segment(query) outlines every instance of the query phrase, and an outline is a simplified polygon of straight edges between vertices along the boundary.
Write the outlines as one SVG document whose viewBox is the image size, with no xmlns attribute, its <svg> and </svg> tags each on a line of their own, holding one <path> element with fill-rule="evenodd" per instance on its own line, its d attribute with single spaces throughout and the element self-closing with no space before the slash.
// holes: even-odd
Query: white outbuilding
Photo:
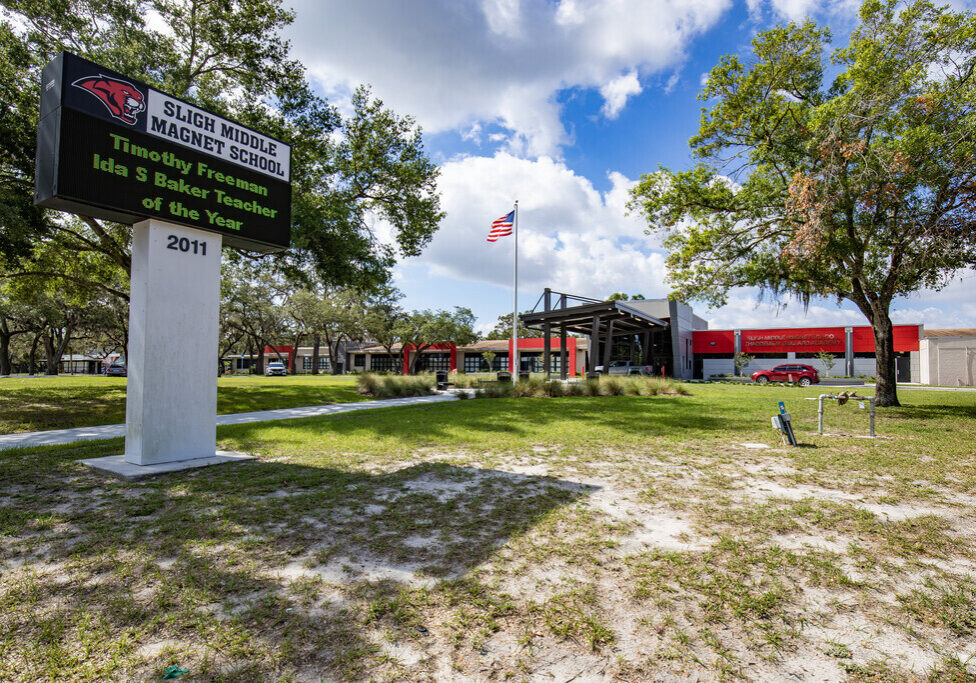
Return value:
<svg viewBox="0 0 976 683">
<path fill-rule="evenodd" d="M 922 384 L 942 386 L 976 386 L 976 329 L 926 329 L 919 348 L 920 364 L 920 378 Z"/>
</svg>

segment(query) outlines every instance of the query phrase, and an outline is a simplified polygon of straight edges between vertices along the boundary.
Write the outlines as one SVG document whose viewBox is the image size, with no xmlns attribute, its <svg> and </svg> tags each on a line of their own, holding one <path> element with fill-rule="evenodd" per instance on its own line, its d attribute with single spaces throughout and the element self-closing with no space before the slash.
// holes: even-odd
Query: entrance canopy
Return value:
<svg viewBox="0 0 976 683">
<path fill-rule="evenodd" d="M 666 363 L 670 364 L 671 346 L 670 321 L 653 316 L 641 309 L 642 302 L 618 301 L 602 301 L 553 291 L 547 288 L 536 304 L 532 312 L 520 315 L 521 322 L 527 327 L 542 330 L 544 339 L 549 339 L 551 332 L 557 331 L 563 339 L 568 332 L 590 336 L 587 370 L 593 371 L 598 364 L 609 366 L 615 337 L 629 337 L 632 343 L 639 338 L 641 351 L 638 355 L 643 363 L 650 364 L 657 355 L 668 356 Z M 634 347 L 631 347 L 630 356 L 634 358 Z"/>
<path fill-rule="evenodd" d="M 542 310 L 520 315 L 520 320 L 529 328 L 541 328 L 545 323 L 555 328 L 565 326 L 568 332 L 587 335 L 593 335 L 595 329 L 602 337 L 612 324 L 614 335 L 635 334 L 668 327 L 668 323 L 641 311 L 621 301 L 602 301 L 573 296 L 547 290 L 551 302 L 561 307 Z M 585 302 L 578 305 L 569 306 L 565 304 L 572 299 Z"/>
</svg>

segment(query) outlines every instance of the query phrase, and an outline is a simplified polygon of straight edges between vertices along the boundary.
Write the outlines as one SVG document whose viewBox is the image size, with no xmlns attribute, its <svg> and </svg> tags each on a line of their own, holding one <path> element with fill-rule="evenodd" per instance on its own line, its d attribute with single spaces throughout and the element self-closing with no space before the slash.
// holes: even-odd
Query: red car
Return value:
<svg viewBox="0 0 976 683">
<path fill-rule="evenodd" d="M 770 370 L 757 371 L 751 375 L 752 380 L 759 384 L 766 384 L 770 382 L 797 382 L 802 386 L 808 386 L 819 382 L 818 370 L 808 365 L 791 364 L 777 366 Z"/>
</svg>

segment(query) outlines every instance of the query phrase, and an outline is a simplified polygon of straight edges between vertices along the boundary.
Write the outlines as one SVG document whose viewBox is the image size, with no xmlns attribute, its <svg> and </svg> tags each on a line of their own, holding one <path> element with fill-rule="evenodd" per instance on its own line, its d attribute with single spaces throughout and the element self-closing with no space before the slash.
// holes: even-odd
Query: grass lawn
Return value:
<svg viewBox="0 0 976 683">
<path fill-rule="evenodd" d="M 126 378 L 98 376 L 62 376 L 14 377 L 0 379 L 0 434 L 125 423 Z M 288 377 L 243 376 L 215 378 L 218 386 L 217 413 L 221 414 L 359 401 L 367 398 L 356 393 L 356 378 L 352 376 L 308 375 Z"/>
<path fill-rule="evenodd" d="M 220 446 L 255 453 L 260 460 L 126 484 L 90 473 L 76 460 L 121 452 L 121 440 L 0 452 L 0 680 L 157 680 L 170 664 L 190 670 L 181 680 L 668 680 L 741 678 L 757 680 L 976 681 L 976 393 L 903 390 L 904 407 L 879 411 L 877 440 L 866 439 L 867 413 L 855 405 L 827 405 L 827 436 L 816 437 L 816 389 L 692 384 L 691 396 L 471 400 L 219 429 Z M 784 399 L 803 447 L 784 448 L 768 422 Z"/>
</svg>

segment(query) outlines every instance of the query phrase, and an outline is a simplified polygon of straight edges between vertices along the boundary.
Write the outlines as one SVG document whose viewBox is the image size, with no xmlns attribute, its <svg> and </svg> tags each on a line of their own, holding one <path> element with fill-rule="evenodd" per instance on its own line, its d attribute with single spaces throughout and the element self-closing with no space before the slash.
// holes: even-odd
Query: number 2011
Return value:
<svg viewBox="0 0 976 683">
<path fill-rule="evenodd" d="M 167 235 L 168 241 L 166 248 L 182 252 L 188 253 L 192 250 L 192 254 L 206 255 L 207 242 L 198 240 L 190 240 L 185 237 L 180 238 L 175 235 Z"/>
</svg>

